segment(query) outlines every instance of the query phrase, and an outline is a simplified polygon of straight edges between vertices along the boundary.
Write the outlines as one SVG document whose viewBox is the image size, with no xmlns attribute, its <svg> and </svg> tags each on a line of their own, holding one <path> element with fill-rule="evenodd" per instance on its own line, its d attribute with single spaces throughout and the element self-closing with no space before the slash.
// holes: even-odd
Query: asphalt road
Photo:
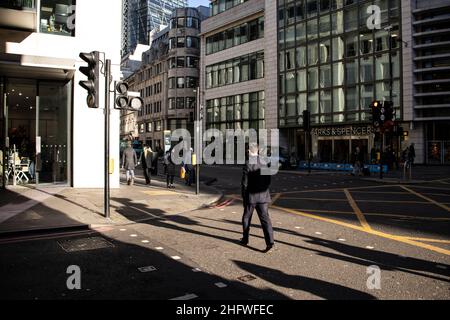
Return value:
<svg viewBox="0 0 450 320">
<path fill-rule="evenodd" d="M 387 186 L 361 180 L 348 175 L 326 173 L 313 175 L 282 173 L 273 178 L 272 190 L 274 202 L 270 210 L 275 231 L 276 249 L 268 254 L 261 253 L 265 246 L 258 219 L 255 214 L 249 248 L 240 246 L 242 205 L 239 198 L 241 169 L 212 167 L 202 169 L 202 178 L 226 193 L 223 201 L 215 206 L 176 216 L 162 216 L 148 220 L 143 223 L 98 230 L 91 233 L 53 236 L 17 241 L 0 240 L 1 299 L 99 299 L 103 298 L 124 299 L 422 299 L 450 299 L 450 187 L 446 180 L 411 186 L 392 185 Z M 66 271 L 70 265 L 78 265 L 81 271 L 81 290 L 67 290 L 66 281 L 69 276 Z M 378 267 L 380 271 L 379 286 L 369 278 Z M 140 272 L 141 267 L 149 267 L 150 272 Z"/>
</svg>

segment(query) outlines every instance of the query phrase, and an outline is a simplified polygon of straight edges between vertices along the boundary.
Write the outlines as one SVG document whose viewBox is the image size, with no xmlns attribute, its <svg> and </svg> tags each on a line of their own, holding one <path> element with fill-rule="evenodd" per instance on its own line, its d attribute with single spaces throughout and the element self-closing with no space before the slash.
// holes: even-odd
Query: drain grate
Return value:
<svg viewBox="0 0 450 320">
<path fill-rule="evenodd" d="M 71 252 L 84 251 L 101 249 L 115 247 L 112 243 L 101 237 L 90 237 L 88 238 L 71 239 L 62 241 L 58 241 L 58 243 L 63 250 L 67 252 Z"/>
</svg>

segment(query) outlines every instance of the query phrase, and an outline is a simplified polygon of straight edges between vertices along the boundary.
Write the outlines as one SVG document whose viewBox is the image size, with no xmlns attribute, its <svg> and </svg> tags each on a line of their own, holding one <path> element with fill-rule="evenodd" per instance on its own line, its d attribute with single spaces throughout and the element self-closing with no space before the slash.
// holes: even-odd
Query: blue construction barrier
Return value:
<svg viewBox="0 0 450 320">
<path fill-rule="evenodd" d="M 353 165 L 349 164 L 331 163 L 325 163 L 311 162 L 311 169 L 314 170 L 333 171 L 337 171 L 352 172 L 354 168 Z M 380 166 L 375 164 L 376 165 L 365 165 L 364 168 L 368 168 L 371 174 L 372 173 L 379 173 L 380 171 Z M 308 170 L 309 167 L 308 162 L 302 160 L 299 164 L 298 169 L 301 170 Z M 388 166 L 384 164 L 383 169 L 383 173 L 388 173 Z"/>
</svg>

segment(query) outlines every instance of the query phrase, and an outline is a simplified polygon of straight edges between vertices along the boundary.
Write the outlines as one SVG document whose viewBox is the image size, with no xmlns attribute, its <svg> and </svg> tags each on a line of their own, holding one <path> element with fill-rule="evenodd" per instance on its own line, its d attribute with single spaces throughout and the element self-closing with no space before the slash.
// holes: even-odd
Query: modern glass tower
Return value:
<svg viewBox="0 0 450 320">
<path fill-rule="evenodd" d="M 149 40 L 148 36 L 149 32 L 160 25 L 167 25 L 171 14 L 174 9 L 187 6 L 187 0 L 123 0 L 123 17 L 122 36 L 123 40 L 122 49 L 122 54 L 125 55 L 131 51 L 139 44 L 148 44 Z"/>
</svg>

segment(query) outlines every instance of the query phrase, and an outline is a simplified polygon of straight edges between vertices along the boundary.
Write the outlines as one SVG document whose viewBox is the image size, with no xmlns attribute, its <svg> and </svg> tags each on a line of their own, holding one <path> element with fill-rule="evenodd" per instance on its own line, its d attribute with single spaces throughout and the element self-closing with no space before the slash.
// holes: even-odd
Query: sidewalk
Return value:
<svg viewBox="0 0 450 320">
<path fill-rule="evenodd" d="M 122 225 L 158 218 L 167 215 L 174 215 L 195 210 L 213 204 L 221 199 L 222 194 L 212 187 L 201 185 L 199 196 L 195 195 L 195 186 L 191 187 L 184 186 L 181 180 L 176 181 L 176 189 L 167 189 L 163 176 L 153 178 L 151 186 L 146 186 L 143 177 L 137 175 L 135 185 L 131 187 L 122 182 L 120 189 L 111 189 L 111 219 L 103 218 L 103 189 L 76 189 L 64 187 L 51 187 L 38 189 L 29 187 L 12 187 L 5 190 L 0 190 L 0 238 L 17 234 L 50 231 L 81 229 L 91 229 L 114 225 Z"/>
</svg>

